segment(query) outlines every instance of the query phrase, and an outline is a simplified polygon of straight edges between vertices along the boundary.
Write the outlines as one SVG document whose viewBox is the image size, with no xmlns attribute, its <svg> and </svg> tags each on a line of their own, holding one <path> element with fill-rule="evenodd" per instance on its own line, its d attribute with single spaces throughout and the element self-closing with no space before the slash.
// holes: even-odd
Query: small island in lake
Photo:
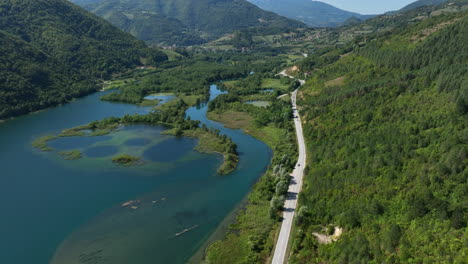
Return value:
<svg viewBox="0 0 468 264">
<path fill-rule="evenodd" d="M 113 162 L 119 165 L 126 166 L 134 166 L 140 164 L 141 164 L 141 159 L 138 157 L 133 156 L 126 154 L 120 154 L 122 155 L 118 155 L 112 158 L 112 162 Z"/>
<path fill-rule="evenodd" d="M 65 151 L 59 152 L 59 155 L 65 159 L 66 160 L 76 160 L 82 158 L 82 153 L 78 150 L 73 150 L 69 151 Z"/>
</svg>

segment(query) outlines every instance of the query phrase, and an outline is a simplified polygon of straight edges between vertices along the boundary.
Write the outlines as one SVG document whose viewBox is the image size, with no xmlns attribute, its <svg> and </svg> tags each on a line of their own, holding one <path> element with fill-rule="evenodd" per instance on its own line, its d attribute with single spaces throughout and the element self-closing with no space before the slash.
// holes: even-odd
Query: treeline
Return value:
<svg viewBox="0 0 468 264">
<path fill-rule="evenodd" d="M 308 150 L 308 161 L 303 191 L 300 195 L 301 208 L 293 241 L 291 263 L 463 263 L 466 258 L 464 253 L 468 213 L 465 201 L 468 193 L 467 177 L 468 138 L 467 99 L 468 19 L 465 13 L 442 15 L 380 36 L 363 47 L 355 47 L 353 53 L 313 73 L 299 102 L 305 119 L 304 129 Z M 328 245 L 318 243 L 312 232 L 322 233 L 330 225 L 344 227 L 344 232 L 338 241 Z"/>
<path fill-rule="evenodd" d="M 218 139 L 218 145 L 223 146 L 219 149 L 215 149 L 214 151 L 219 151 L 224 157 L 224 161 L 221 167 L 217 170 L 218 174 L 224 175 L 233 172 L 236 168 L 239 161 L 239 155 L 237 151 L 237 144 L 233 142 L 231 138 L 224 134 L 220 134 L 220 130 L 212 128 L 208 128 L 204 123 L 201 127 L 201 130 Z M 200 143 L 203 144 L 203 142 Z"/>
<path fill-rule="evenodd" d="M 88 94 L 98 89 L 98 79 L 106 79 L 117 73 L 145 64 L 151 65 L 167 60 L 167 56 L 159 50 L 147 48 L 143 42 L 137 40 L 127 33 L 122 32 L 105 21 L 90 14 L 65 0 L 54 0 L 50 1 L 40 0 L 33 1 L 29 0 L 22 1 L 4 0 L 0 4 L 0 119 L 18 115 L 66 102 L 73 98 Z"/>
</svg>

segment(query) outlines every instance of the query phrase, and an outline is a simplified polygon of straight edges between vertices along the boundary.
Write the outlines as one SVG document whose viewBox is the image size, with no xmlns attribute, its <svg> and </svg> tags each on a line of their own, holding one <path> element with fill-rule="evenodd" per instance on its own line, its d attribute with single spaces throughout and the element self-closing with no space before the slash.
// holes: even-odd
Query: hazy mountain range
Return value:
<svg viewBox="0 0 468 264">
<path fill-rule="evenodd" d="M 449 0 L 418 0 L 420 1 L 416 1 L 406 6 L 399 10 L 399 12 L 403 12 L 423 6 L 436 5 L 437 5 L 441 4 L 448 1 Z"/>
<path fill-rule="evenodd" d="M 364 15 L 339 9 L 331 5 L 319 1 L 305 0 L 247 0 L 250 2 L 258 6 L 263 9 L 274 12 L 283 16 L 301 21 L 310 26 L 319 27 L 332 27 L 340 25 L 351 18 L 355 18 L 361 20 L 367 19 L 373 17 L 372 15 Z"/>
</svg>

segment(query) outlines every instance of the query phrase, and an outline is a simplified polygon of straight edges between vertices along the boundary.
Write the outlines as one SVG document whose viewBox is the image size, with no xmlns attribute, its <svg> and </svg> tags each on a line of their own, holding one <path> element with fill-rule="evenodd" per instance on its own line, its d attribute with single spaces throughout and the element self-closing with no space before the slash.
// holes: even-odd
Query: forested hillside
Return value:
<svg viewBox="0 0 468 264">
<path fill-rule="evenodd" d="M 71 99 L 97 90 L 97 78 L 108 78 L 113 74 L 146 63 L 151 64 L 168 58 L 159 51 L 148 49 L 143 42 L 137 40 L 129 34 L 121 31 L 107 22 L 64 0 L 0 0 L 0 119 L 22 114 L 65 102 Z"/>
<path fill-rule="evenodd" d="M 282 28 L 293 28 L 305 26 L 301 22 L 282 17 L 274 13 L 265 11 L 244 0 L 136 0 L 132 1 L 124 0 L 98 0 L 94 1 L 82 0 L 73 0 L 76 4 L 81 4 L 89 10 L 111 22 L 118 27 L 151 44 L 180 45 L 188 45 L 199 44 L 236 30 L 253 27 Z"/>
<path fill-rule="evenodd" d="M 360 20 L 364 20 L 373 16 L 364 15 L 339 9 L 331 5 L 319 1 L 301 0 L 247 0 L 265 10 L 271 11 L 284 16 L 301 21 L 310 26 L 319 27 L 331 27 L 338 26 L 346 22 L 348 19 L 353 18 Z"/>
<path fill-rule="evenodd" d="M 419 1 L 415 1 L 415 2 L 408 5 L 399 10 L 399 12 L 403 12 L 420 7 L 425 6 L 438 5 L 448 1 L 449 0 L 417 0 Z"/>
<path fill-rule="evenodd" d="M 307 173 L 303 190 L 300 196 L 301 208 L 297 217 L 290 263 L 466 263 L 468 206 L 467 201 L 468 185 L 468 13 L 462 12 L 432 16 L 414 24 L 362 39 L 353 46 L 337 51 L 325 51 L 323 55 L 310 58 L 308 63 L 302 66 L 313 74 L 299 97 L 308 149 Z M 338 241 L 327 244 L 318 243 L 317 236 L 325 237 L 332 234 L 329 239 Z M 341 237 L 334 232 L 337 227 L 344 228 Z"/>
</svg>

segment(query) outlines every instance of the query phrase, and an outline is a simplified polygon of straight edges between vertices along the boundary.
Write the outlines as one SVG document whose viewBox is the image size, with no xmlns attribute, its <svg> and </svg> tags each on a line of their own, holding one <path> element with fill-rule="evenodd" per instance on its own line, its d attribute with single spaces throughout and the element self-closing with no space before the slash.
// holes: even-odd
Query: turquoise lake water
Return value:
<svg viewBox="0 0 468 264">
<path fill-rule="evenodd" d="M 31 142 L 39 136 L 58 133 L 62 130 L 111 116 L 148 112 L 149 108 L 125 104 L 103 102 L 98 99 L 105 93 L 96 93 L 65 105 L 0 123 L 0 198 L 2 202 L 2 211 L 0 219 L 0 262 L 9 264 L 74 263 L 110 263 L 115 264 L 184 263 L 200 248 L 220 223 L 248 193 L 251 187 L 265 170 L 271 157 L 271 150 L 263 143 L 237 130 L 226 129 L 218 123 L 206 119 L 206 106 L 188 109 L 187 115 L 232 137 L 240 152 L 240 162 L 237 170 L 230 175 L 220 176 L 215 173 L 222 161 L 221 156 L 204 154 L 194 151 L 197 141 L 189 138 L 179 138 L 159 134 L 165 128 L 158 126 L 138 125 L 119 128 L 117 132 L 105 136 L 61 138 L 50 143 L 56 151 L 44 153 L 31 148 Z M 112 163 L 111 157 L 120 153 L 135 155 L 143 158 L 143 164 L 133 167 L 119 167 Z M 83 159 L 68 161 L 57 155 L 57 151 L 79 149 L 83 154 Z M 211 86 L 211 99 L 222 92 Z M 187 229 L 191 231 L 177 235 Z"/>
</svg>

